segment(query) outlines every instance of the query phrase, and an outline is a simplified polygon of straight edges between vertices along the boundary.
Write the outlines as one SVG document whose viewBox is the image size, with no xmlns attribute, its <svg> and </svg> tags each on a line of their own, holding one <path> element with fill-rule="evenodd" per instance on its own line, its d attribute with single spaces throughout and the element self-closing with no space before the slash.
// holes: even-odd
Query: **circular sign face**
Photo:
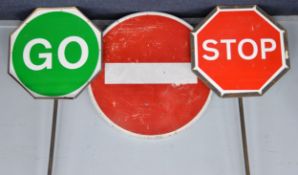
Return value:
<svg viewBox="0 0 298 175">
<path fill-rule="evenodd" d="M 288 63 L 288 53 L 286 45 L 285 31 L 273 21 L 261 10 L 256 6 L 239 8 L 222 7 L 218 7 L 196 28 L 192 34 L 193 48 L 193 70 L 221 96 L 234 96 L 257 95 L 261 95 L 289 68 Z"/>
<path fill-rule="evenodd" d="M 11 36 L 10 74 L 35 97 L 40 98 L 74 98 L 89 82 L 99 71 L 101 66 L 101 33 L 77 8 L 70 8 L 40 8 L 34 11 L 16 31 Z"/>
<path fill-rule="evenodd" d="M 168 135 L 175 133 L 182 129 L 196 118 L 198 118 L 200 114 L 207 105 L 211 90 L 200 81 L 191 70 L 190 45 L 190 34 L 192 27 L 185 22 L 173 16 L 166 14 L 154 12 L 145 12 L 130 15 L 118 20 L 105 30 L 103 40 L 104 45 L 103 62 L 103 72 L 92 81 L 90 85 L 90 93 L 99 112 L 103 116 L 116 127 L 134 135 L 140 135 L 148 137 L 154 137 Z"/>
</svg>

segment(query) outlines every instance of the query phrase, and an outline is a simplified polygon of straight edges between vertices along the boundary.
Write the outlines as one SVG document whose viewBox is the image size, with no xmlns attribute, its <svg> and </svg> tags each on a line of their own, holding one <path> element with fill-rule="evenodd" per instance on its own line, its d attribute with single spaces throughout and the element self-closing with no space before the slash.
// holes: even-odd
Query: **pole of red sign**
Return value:
<svg viewBox="0 0 298 175">
<path fill-rule="evenodd" d="M 252 6 L 218 6 L 198 25 L 192 33 L 192 45 L 193 71 L 211 88 L 221 97 L 238 97 L 243 155 L 246 175 L 250 175 L 250 171 L 248 149 L 243 101 L 242 97 L 247 96 L 262 96 L 289 68 L 289 58 L 286 40 L 286 31 L 262 10 L 257 5 Z"/>
<path fill-rule="evenodd" d="M 53 170 L 54 156 L 55 146 L 56 130 L 57 122 L 58 106 L 58 99 L 54 99 L 53 106 L 53 113 L 52 120 L 51 133 L 50 144 L 49 157 L 48 166 L 47 175 L 52 175 Z"/>
<path fill-rule="evenodd" d="M 244 160 L 245 168 L 246 175 L 250 175 L 250 166 L 249 161 L 248 148 L 246 130 L 245 117 L 244 112 L 243 99 L 244 98 L 240 97 L 238 99 L 239 110 L 240 118 L 240 122 L 242 141 L 242 147 Z"/>
</svg>

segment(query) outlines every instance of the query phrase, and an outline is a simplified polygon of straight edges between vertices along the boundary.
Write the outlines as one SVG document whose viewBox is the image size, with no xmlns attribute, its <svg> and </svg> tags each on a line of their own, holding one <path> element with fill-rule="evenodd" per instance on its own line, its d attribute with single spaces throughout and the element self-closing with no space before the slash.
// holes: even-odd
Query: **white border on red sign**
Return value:
<svg viewBox="0 0 298 175">
<path fill-rule="evenodd" d="M 158 138 L 163 138 L 165 137 L 174 135 L 187 128 L 193 123 L 199 119 L 206 109 L 210 101 L 212 93 L 212 91 L 210 90 L 206 101 L 199 113 L 190 121 L 185 125 L 181 127 L 174 131 L 168 133 L 156 135 L 145 135 L 132 132 L 121 127 L 116 124 L 106 116 L 104 112 L 101 109 L 96 101 L 92 91 L 91 84 L 89 84 L 88 89 L 91 100 L 96 109 L 96 110 L 111 126 L 116 128 L 123 132 L 133 136 L 135 136 L 143 138 L 151 138 L 149 139 Z M 184 25 L 191 30 L 194 28 L 189 24 L 183 20 L 179 18 L 172 15 L 160 12 L 146 11 L 148 12 L 139 12 L 128 15 L 114 22 L 105 29 L 103 33 L 103 37 L 111 30 L 116 26 L 122 22 L 132 18 L 140 16 L 153 15 L 166 17 L 174 20 Z"/>
<path fill-rule="evenodd" d="M 205 21 L 198 25 L 191 34 L 192 43 L 192 52 L 193 50 L 192 57 L 192 68 L 195 73 L 219 95 L 223 97 L 233 96 L 244 96 L 263 95 L 265 91 L 273 85 L 278 78 L 289 69 L 289 60 L 288 51 L 286 47 L 286 43 L 285 30 L 278 25 L 273 20 L 269 19 L 269 15 L 268 15 L 255 5 L 253 6 L 230 6 L 232 7 L 226 6 L 218 6 L 207 16 Z M 254 11 L 261 17 L 277 30 L 279 31 L 281 39 L 282 61 L 282 65 L 267 81 L 259 90 L 224 90 L 210 77 L 201 69 L 197 66 L 199 62 L 198 61 L 198 46 L 196 41 L 198 33 L 219 13 L 226 11 Z"/>
<path fill-rule="evenodd" d="M 71 99 L 76 98 L 91 81 L 100 71 L 101 69 L 102 48 L 102 44 L 101 40 L 102 36 L 101 31 L 76 7 L 56 7 L 52 8 L 36 8 L 15 31 L 11 34 L 10 39 L 10 48 L 9 65 L 8 72 L 26 91 L 35 98 L 42 99 Z M 13 46 L 17 37 L 19 33 L 26 25 L 28 23 L 35 18 L 47 13 L 51 13 L 49 12 L 63 12 L 70 13 L 79 17 L 87 23 L 92 29 L 96 36 L 99 48 L 99 56 L 97 64 L 92 74 L 88 80 L 81 87 L 74 91 L 68 94 L 61 96 L 57 96 L 51 97 L 42 95 L 32 91 L 25 86 L 19 79 L 16 73 L 12 64 L 12 54 Z"/>
</svg>

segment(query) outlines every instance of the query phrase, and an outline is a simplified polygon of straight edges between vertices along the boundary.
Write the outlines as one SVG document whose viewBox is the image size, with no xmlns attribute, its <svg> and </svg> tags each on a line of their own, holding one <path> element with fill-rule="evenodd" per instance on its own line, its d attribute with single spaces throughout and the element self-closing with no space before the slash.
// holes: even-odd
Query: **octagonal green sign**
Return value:
<svg viewBox="0 0 298 175">
<path fill-rule="evenodd" d="M 76 7 L 70 7 L 66 8 L 37 8 L 11 36 L 9 73 L 29 92 L 36 98 L 74 98 L 92 79 L 100 70 L 101 66 L 101 33 Z"/>
</svg>

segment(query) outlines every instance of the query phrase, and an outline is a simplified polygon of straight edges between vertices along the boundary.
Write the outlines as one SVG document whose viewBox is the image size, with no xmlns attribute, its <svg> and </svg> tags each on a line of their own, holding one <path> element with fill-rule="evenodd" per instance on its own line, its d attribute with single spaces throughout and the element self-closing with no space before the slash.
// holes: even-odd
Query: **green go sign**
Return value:
<svg viewBox="0 0 298 175">
<path fill-rule="evenodd" d="M 40 98 L 72 98 L 79 94 L 83 89 L 101 69 L 101 33 L 77 8 L 71 7 L 69 8 L 39 8 L 32 13 L 25 21 L 11 36 L 11 47 L 9 72 L 13 77 L 35 97 Z"/>
</svg>

